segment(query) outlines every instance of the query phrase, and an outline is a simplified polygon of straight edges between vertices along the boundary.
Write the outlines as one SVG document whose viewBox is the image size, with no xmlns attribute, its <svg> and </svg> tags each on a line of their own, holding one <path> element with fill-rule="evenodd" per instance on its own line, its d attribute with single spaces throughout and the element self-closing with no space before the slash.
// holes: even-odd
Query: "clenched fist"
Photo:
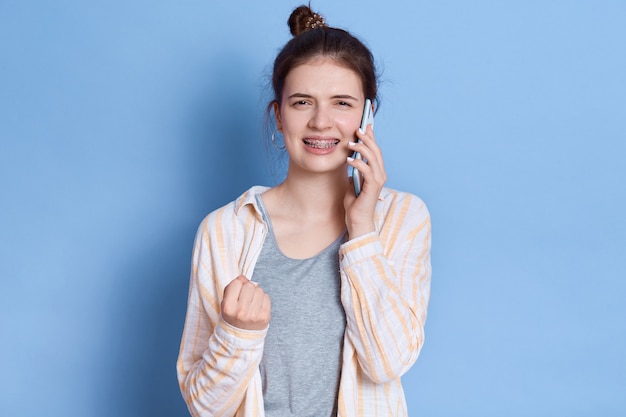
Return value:
<svg viewBox="0 0 626 417">
<path fill-rule="evenodd" d="M 268 295 L 256 284 L 252 282 L 242 275 L 240 275 L 226 286 L 224 290 L 224 296 L 221 305 L 222 316 L 226 322 L 235 327 L 246 330 L 263 330 L 268 326 L 270 318 L 271 303 Z"/>
</svg>

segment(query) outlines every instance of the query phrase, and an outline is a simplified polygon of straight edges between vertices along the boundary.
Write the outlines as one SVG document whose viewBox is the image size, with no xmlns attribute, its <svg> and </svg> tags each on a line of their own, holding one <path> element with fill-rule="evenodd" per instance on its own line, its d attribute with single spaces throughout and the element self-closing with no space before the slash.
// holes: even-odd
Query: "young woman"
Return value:
<svg viewBox="0 0 626 417">
<path fill-rule="evenodd" d="M 287 178 L 275 188 L 253 187 L 235 201 L 209 214 L 200 226 L 194 247 L 188 308 L 177 368 L 180 386 L 192 416 L 405 416 L 407 412 L 400 378 L 414 363 L 422 346 L 430 286 L 430 218 L 423 201 L 412 195 L 384 188 L 386 176 L 381 152 L 370 124 L 364 132 L 358 131 L 366 98 L 377 102 L 377 80 L 371 52 L 357 39 L 344 30 L 328 27 L 321 16 L 302 5 L 288 18 L 293 37 L 279 53 L 274 63 L 273 84 L 275 97 L 269 108 L 274 112 L 277 131 L 271 137 L 282 136 L 289 159 Z M 358 198 L 347 175 L 348 165 L 362 172 L 362 190 Z M 358 150 L 365 160 L 350 158 Z"/>
</svg>

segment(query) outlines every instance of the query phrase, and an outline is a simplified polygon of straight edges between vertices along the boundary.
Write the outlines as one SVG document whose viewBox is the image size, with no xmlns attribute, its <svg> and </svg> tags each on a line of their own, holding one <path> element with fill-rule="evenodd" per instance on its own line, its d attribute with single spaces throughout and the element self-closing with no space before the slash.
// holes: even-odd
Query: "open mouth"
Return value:
<svg viewBox="0 0 626 417">
<path fill-rule="evenodd" d="M 329 149 L 336 146 L 340 141 L 341 140 L 335 139 L 315 139 L 305 138 L 303 141 L 307 146 L 318 149 Z"/>
</svg>

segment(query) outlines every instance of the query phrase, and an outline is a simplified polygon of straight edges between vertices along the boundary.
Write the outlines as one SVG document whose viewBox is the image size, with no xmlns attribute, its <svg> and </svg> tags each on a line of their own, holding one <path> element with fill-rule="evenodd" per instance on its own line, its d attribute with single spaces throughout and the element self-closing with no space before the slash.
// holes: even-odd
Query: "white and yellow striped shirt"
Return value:
<svg viewBox="0 0 626 417">
<path fill-rule="evenodd" d="M 430 262 L 431 225 L 428 210 L 420 199 L 412 195 L 384 188 L 379 198 L 375 220 L 377 231 L 346 242 L 340 248 L 341 297 L 347 320 L 344 342 L 338 404 L 338 417 L 400 417 L 408 415 L 400 378 L 416 360 L 424 340 L 424 326 L 430 292 L 431 267 Z M 209 214 L 200 225 L 193 252 L 188 308 L 177 365 L 178 377 L 181 391 L 193 417 L 208 416 L 264 416 L 262 385 L 258 366 L 262 357 L 266 331 L 248 331 L 232 327 L 221 318 L 220 308 L 224 287 L 240 274 L 252 279 L 255 265 L 268 231 L 256 202 L 255 195 L 267 191 L 266 187 L 257 186 L 250 189 L 235 201 Z"/>
</svg>

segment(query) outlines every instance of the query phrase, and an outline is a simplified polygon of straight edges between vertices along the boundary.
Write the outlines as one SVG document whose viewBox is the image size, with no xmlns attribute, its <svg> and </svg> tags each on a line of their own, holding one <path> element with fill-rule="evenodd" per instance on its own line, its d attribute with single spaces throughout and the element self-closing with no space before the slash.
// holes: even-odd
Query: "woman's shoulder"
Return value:
<svg viewBox="0 0 626 417">
<path fill-rule="evenodd" d="M 386 230 L 394 230 L 388 235 L 390 236 L 401 231 L 411 234 L 416 233 L 421 230 L 429 230 L 431 221 L 429 210 L 423 200 L 419 197 L 411 193 L 383 187 L 377 208 L 377 228 L 379 231 Z"/>
<path fill-rule="evenodd" d="M 408 192 L 396 190 L 391 188 L 384 187 L 381 192 L 379 199 L 383 202 L 383 206 L 388 209 L 392 207 L 407 207 L 412 210 L 422 211 L 428 213 L 428 210 L 424 201 L 416 195 Z"/>
</svg>

